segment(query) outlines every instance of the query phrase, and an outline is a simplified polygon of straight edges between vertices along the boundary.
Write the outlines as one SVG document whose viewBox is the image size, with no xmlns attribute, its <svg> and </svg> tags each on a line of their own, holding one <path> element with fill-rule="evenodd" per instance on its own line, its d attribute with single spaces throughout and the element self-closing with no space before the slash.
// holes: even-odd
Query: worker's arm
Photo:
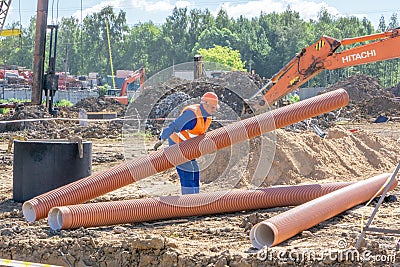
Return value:
<svg viewBox="0 0 400 267">
<path fill-rule="evenodd" d="M 159 140 L 154 146 L 154 150 L 157 150 L 164 142 L 173 132 L 179 132 L 183 130 L 190 130 L 194 128 L 197 120 L 194 112 L 190 110 L 186 110 L 165 128 L 163 130 L 160 136 L 159 135 Z"/>
<path fill-rule="evenodd" d="M 192 130 L 196 126 L 197 120 L 195 113 L 191 110 L 187 109 L 189 110 L 186 110 L 168 126 L 168 127 L 163 130 L 159 138 L 161 140 L 165 140 L 174 132 L 179 132 L 183 130 Z M 203 105 L 200 105 L 200 109 L 205 123 L 206 119 L 211 116 L 204 108 Z"/>
<path fill-rule="evenodd" d="M 169 124 L 168 127 L 164 128 L 159 138 L 161 140 L 165 140 L 174 132 L 179 132 L 183 130 L 190 130 L 194 128 L 197 120 L 194 112 L 190 110 L 185 110 L 182 114 Z"/>
<path fill-rule="evenodd" d="M 185 110 L 181 115 L 168 125 L 168 127 L 164 128 L 160 136 L 161 141 L 162 140 L 166 140 L 171 134 L 175 132 L 175 133 L 179 132 L 183 130 L 189 130 L 193 129 L 196 125 L 196 116 L 193 111 L 189 110 Z"/>
</svg>

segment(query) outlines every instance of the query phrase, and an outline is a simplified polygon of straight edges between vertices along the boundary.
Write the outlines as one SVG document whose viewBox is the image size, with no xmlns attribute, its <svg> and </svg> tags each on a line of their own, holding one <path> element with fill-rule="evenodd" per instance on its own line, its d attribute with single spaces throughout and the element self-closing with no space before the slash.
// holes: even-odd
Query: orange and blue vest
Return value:
<svg viewBox="0 0 400 267">
<path fill-rule="evenodd" d="M 184 108 L 181 113 L 182 113 L 187 110 L 191 110 L 195 114 L 196 118 L 196 123 L 194 128 L 192 129 L 183 130 L 179 132 L 175 132 L 170 135 L 170 138 L 173 142 L 178 143 L 189 139 L 205 133 L 209 127 L 211 123 L 212 119 L 211 116 L 205 118 L 202 113 L 200 108 L 200 104 L 193 104 L 195 105 L 191 105 Z"/>
</svg>

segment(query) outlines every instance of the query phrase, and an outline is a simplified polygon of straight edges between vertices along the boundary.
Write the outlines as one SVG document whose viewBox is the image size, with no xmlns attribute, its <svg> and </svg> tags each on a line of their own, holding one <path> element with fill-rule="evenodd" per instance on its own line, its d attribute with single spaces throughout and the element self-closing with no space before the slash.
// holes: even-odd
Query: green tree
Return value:
<svg viewBox="0 0 400 267">
<path fill-rule="evenodd" d="M 387 30 L 387 29 L 384 16 L 382 15 L 380 18 L 378 27 L 378 31 L 383 32 Z"/>
<path fill-rule="evenodd" d="M 80 72 L 79 68 L 83 60 L 83 56 L 80 49 L 80 26 L 78 20 L 75 18 L 72 17 L 68 18 L 62 18 L 59 28 L 58 41 L 58 52 L 56 68 L 57 70 L 64 71 L 76 74 L 76 73 Z"/>
<path fill-rule="evenodd" d="M 0 62 L 5 63 L 8 65 L 15 65 L 28 68 L 31 68 L 33 60 L 34 34 L 35 25 L 34 23 L 34 19 L 31 19 L 30 26 L 26 29 L 22 28 L 20 37 L 16 36 L 0 37 Z M 3 28 L 12 29 L 20 29 L 20 25 L 18 21 L 18 23 L 14 23 Z"/>
<path fill-rule="evenodd" d="M 270 77 L 276 73 L 281 68 L 287 64 L 302 48 L 311 44 L 310 40 L 315 39 L 310 33 L 310 29 L 306 23 L 300 19 L 299 13 L 291 11 L 289 8 L 282 14 L 275 13 L 265 14 L 261 13 L 259 20 L 259 24 L 262 28 L 265 34 L 265 38 L 271 48 L 271 50 L 267 57 L 262 59 L 262 62 L 258 62 L 264 71 L 264 75 Z M 311 41 L 315 42 L 316 40 Z"/>
<path fill-rule="evenodd" d="M 163 38 L 160 28 L 156 26 L 151 22 L 137 24 L 131 29 L 129 34 L 125 37 L 123 45 L 125 54 L 121 55 L 125 63 L 125 68 L 130 69 L 137 69 L 144 66 L 149 74 L 168 66 L 168 53 L 164 52 L 171 48 L 169 41 Z"/>
<path fill-rule="evenodd" d="M 238 36 L 234 33 L 228 29 L 226 28 L 219 29 L 215 27 L 211 27 L 210 29 L 205 29 L 201 34 L 199 38 L 198 43 L 193 47 L 193 51 L 197 51 L 200 48 L 206 48 L 206 49 L 214 47 L 215 45 L 224 46 L 232 48 L 236 46 L 239 40 Z"/>
<path fill-rule="evenodd" d="M 387 71 L 388 75 L 386 75 L 385 83 L 384 84 L 388 86 L 395 84 L 397 84 L 399 79 L 399 65 L 400 60 L 398 59 L 393 59 L 387 61 L 385 66 Z M 393 13 L 390 19 L 389 25 L 388 26 L 388 30 L 397 28 L 399 27 L 399 23 L 397 15 L 397 13 Z"/>
<path fill-rule="evenodd" d="M 191 51 L 188 50 L 186 46 L 187 39 L 188 19 L 187 12 L 187 8 L 174 8 L 172 15 L 167 17 L 165 23 L 161 26 L 162 30 L 163 39 L 171 44 L 171 48 L 164 52 L 169 54 L 170 64 L 176 64 L 180 63 L 187 62 L 190 57 Z"/>
<path fill-rule="evenodd" d="M 188 21 L 189 27 L 187 31 L 187 38 L 186 45 L 188 51 L 192 51 L 194 46 L 195 46 L 199 39 L 202 32 L 208 28 L 214 27 L 215 25 L 215 20 L 212 16 L 209 10 L 202 11 L 198 9 L 192 9 L 189 16 Z"/>
<path fill-rule="evenodd" d="M 218 12 L 218 13 L 215 20 L 215 25 L 218 29 L 222 29 L 224 28 L 232 30 L 233 26 L 233 22 L 229 17 L 226 10 L 222 9 L 221 8 Z"/>
<path fill-rule="evenodd" d="M 77 43 L 82 49 L 78 49 L 82 58 L 79 70 L 80 73 L 87 73 L 93 71 L 93 66 L 96 66 L 97 72 L 104 73 L 110 73 L 111 67 L 109 52 L 107 31 L 107 27 L 106 21 L 108 21 L 111 49 L 113 57 L 113 64 L 118 68 L 124 66 L 124 62 L 119 55 L 124 54 L 122 50 L 123 37 L 128 33 L 129 28 L 126 23 L 126 13 L 120 10 L 119 14 L 115 14 L 111 6 L 108 6 L 103 8 L 100 12 L 89 15 L 84 19 L 80 38 L 82 38 L 82 42 L 78 41 Z"/>
<path fill-rule="evenodd" d="M 367 32 L 367 35 L 373 34 L 375 32 L 371 22 L 365 17 L 362 19 L 362 23 Z"/>
<path fill-rule="evenodd" d="M 271 49 L 267 35 L 263 28 L 259 26 L 258 20 L 254 18 L 250 20 L 242 16 L 240 16 L 236 21 L 233 27 L 233 29 L 238 37 L 238 40 L 235 49 L 237 49 L 241 52 L 242 58 L 246 60 L 246 68 L 250 71 L 254 70 L 258 72 L 265 72 L 260 62 L 266 63 L 268 60 L 268 56 L 270 55 Z"/>
<path fill-rule="evenodd" d="M 387 28 L 392 29 L 399 27 L 399 22 L 398 20 L 397 13 L 393 13 L 390 19 L 389 26 L 389 27 Z"/>
<path fill-rule="evenodd" d="M 198 54 L 202 55 L 203 59 L 203 61 L 220 63 L 222 65 L 230 67 L 235 70 L 246 71 L 244 68 L 245 63 L 241 60 L 241 56 L 239 51 L 238 50 L 234 50 L 228 47 L 224 47 L 217 45 L 216 44 L 213 48 L 207 49 L 200 48 L 197 52 Z"/>
<path fill-rule="evenodd" d="M 126 23 L 126 15 L 124 11 L 114 12 L 112 7 L 105 7 L 99 12 L 87 15 L 82 22 L 74 18 L 63 18 L 59 26 L 56 71 L 68 71 L 72 74 L 87 74 L 91 72 L 98 72 L 104 75 L 109 74 L 111 69 L 105 20 L 109 22 L 109 29 L 114 69 L 136 69 L 145 65 L 147 73 L 151 75 L 174 64 L 191 61 L 194 54 L 200 50 L 216 50 L 220 47 L 220 53 L 225 53 L 222 48 L 236 51 L 243 62 L 237 66 L 231 62 L 238 69 L 253 69 L 262 76 L 270 77 L 276 73 L 300 52 L 304 48 L 313 45 L 321 36 L 326 35 L 338 40 L 376 33 L 371 23 L 367 18 L 360 19 L 353 17 L 334 17 L 325 9 L 321 9 L 317 20 L 306 21 L 300 18 L 300 13 L 293 11 L 289 5 L 283 13 L 262 13 L 257 17 L 249 19 L 242 16 L 236 19 L 230 18 L 223 8 L 214 17 L 209 10 L 179 8 L 175 8 L 162 25 L 156 25 L 150 21 L 129 27 Z M 307 86 L 326 86 L 350 75 L 364 73 L 379 78 L 383 86 L 390 86 L 399 81 L 400 59 L 384 61 L 329 71 L 325 71 L 308 82 Z M 27 67 L 32 67 L 36 18 L 32 17 L 29 27 L 22 29 L 22 38 L 10 37 L 0 38 L 0 62 Z M 386 31 L 399 26 L 397 14 L 393 14 L 387 26 L 382 15 L 377 32 Z M 340 47 L 337 52 L 353 47 L 358 44 L 353 44 L 346 47 Z M 223 58 L 217 58 L 220 63 L 227 64 Z M 47 68 L 48 56 L 46 52 L 45 69 Z M 19 27 L 18 23 L 5 28 Z M 48 52 L 48 39 L 46 50 Z"/>
</svg>

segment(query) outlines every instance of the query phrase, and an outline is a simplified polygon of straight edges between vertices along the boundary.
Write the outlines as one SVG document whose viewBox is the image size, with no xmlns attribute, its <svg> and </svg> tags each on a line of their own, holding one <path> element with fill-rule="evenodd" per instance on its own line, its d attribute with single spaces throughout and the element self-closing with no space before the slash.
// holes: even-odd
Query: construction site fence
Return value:
<svg viewBox="0 0 400 267">
<path fill-rule="evenodd" d="M 59 101 L 63 99 L 68 100 L 73 104 L 77 104 L 80 100 L 91 97 L 98 97 L 99 95 L 97 89 L 87 89 L 73 88 L 75 89 L 62 90 L 58 90 L 55 95 L 54 100 Z M 31 87 L 26 87 L 24 88 L 0 88 L 0 99 L 10 99 L 12 98 L 22 100 L 31 100 Z M 310 87 L 308 88 L 300 88 L 297 93 L 302 100 L 315 96 L 326 89 L 323 87 Z M 44 94 L 43 97 L 44 100 Z"/>
<path fill-rule="evenodd" d="M 58 90 L 54 97 L 54 101 L 69 100 L 73 104 L 77 103 L 83 99 L 91 97 L 98 97 L 99 95 L 96 89 L 82 89 L 84 90 L 76 89 L 69 89 L 67 90 Z M 30 100 L 31 98 L 31 88 L 13 89 L 0 89 L 0 99 L 7 99 Z M 43 93 L 43 99 L 45 99 L 45 95 Z"/>
</svg>

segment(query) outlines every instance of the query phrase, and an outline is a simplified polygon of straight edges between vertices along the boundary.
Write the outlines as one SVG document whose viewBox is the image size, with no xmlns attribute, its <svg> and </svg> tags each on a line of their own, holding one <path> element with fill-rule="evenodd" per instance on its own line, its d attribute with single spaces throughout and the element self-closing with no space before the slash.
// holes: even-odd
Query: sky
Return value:
<svg viewBox="0 0 400 267">
<path fill-rule="evenodd" d="M 49 10 L 48 15 L 49 23 L 55 23 L 62 17 L 68 17 L 73 16 L 79 19 L 91 13 L 100 11 L 104 7 L 108 5 L 113 6 L 116 13 L 123 9 L 127 15 L 127 21 L 129 25 L 134 25 L 138 23 L 151 21 L 156 24 L 161 24 L 165 22 L 165 18 L 172 14 L 173 7 L 186 7 L 189 9 L 208 9 L 214 16 L 222 8 L 227 11 L 229 16 L 235 18 L 241 15 L 250 18 L 259 16 L 261 11 L 266 13 L 275 12 L 283 12 L 289 6 L 294 10 L 299 12 L 301 17 L 306 20 L 311 19 L 317 19 L 318 12 L 324 7 L 335 17 L 346 17 L 355 16 L 360 18 L 367 17 L 372 23 L 375 28 L 377 28 L 381 16 L 385 17 L 386 25 L 388 24 L 393 13 L 397 13 L 400 20 L 400 6 L 397 1 L 393 0 L 370 1 L 362 0 L 285 0 L 281 1 L 273 0 L 236 1 L 200 0 L 181 0 L 177 1 L 161 0 L 49 0 Z M 27 27 L 31 17 L 36 15 L 37 5 L 37 0 L 12 0 L 11 6 L 6 21 L 5 25 L 15 22 L 21 21 L 23 27 Z"/>
</svg>

